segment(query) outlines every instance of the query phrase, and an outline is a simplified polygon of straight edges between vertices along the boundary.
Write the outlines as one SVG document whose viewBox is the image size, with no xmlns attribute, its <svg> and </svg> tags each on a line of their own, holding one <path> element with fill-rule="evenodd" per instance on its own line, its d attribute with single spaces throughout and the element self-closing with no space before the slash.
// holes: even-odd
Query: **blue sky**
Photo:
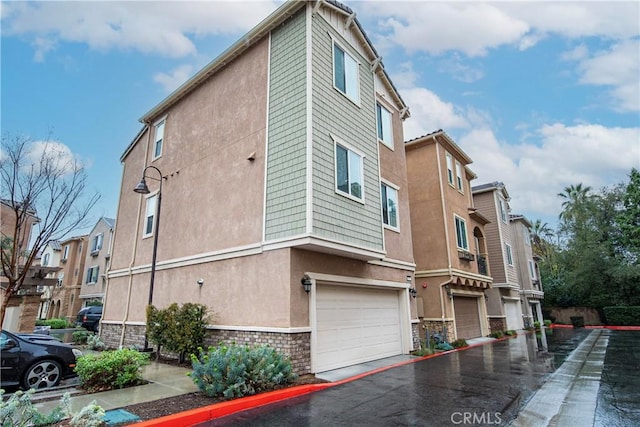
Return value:
<svg viewBox="0 0 640 427">
<path fill-rule="evenodd" d="M 554 226 L 562 202 L 556 195 L 566 186 L 581 182 L 596 189 L 626 181 L 632 167 L 640 168 L 640 2 L 431 2 L 347 1 L 383 58 L 384 65 L 413 115 L 405 123 L 405 140 L 443 128 L 474 160 L 471 167 L 478 176 L 473 185 L 503 180 L 512 198 L 511 209 L 533 220 L 540 218 Z M 122 169 L 118 159 L 141 127 L 137 119 L 281 4 L 273 1 L 163 2 L 3 2 L 1 11 L 1 122 L 3 135 L 26 135 L 37 141 L 48 137 L 68 147 L 69 153 L 86 163 L 90 189 L 103 195 L 93 215 L 115 217 Z"/>
</svg>

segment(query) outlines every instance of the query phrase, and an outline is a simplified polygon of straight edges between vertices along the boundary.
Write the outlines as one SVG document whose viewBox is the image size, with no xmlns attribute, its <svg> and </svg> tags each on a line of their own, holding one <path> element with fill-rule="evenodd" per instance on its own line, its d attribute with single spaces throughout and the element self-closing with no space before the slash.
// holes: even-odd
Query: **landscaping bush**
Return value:
<svg viewBox="0 0 640 427">
<path fill-rule="evenodd" d="M 468 346 L 468 344 L 465 339 L 461 338 L 452 342 L 451 345 L 455 348 L 460 348 Z"/>
<path fill-rule="evenodd" d="M 86 355 L 78 358 L 75 372 L 78 374 L 81 387 L 89 392 L 93 392 L 124 388 L 140 384 L 142 380 L 141 372 L 143 367 L 149 363 L 149 358 L 148 354 L 126 349 L 111 351 L 106 351 L 98 355 Z"/>
<path fill-rule="evenodd" d="M 63 329 L 71 327 L 74 327 L 74 325 L 70 325 L 65 318 L 55 318 L 53 319 L 49 319 L 45 320 L 41 319 L 36 321 L 36 326 L 50 326 L 52 330 L 53 329 Z"/>
<path fill-rule="evenodd" d="M 192 353 L 191 358 L 193 371 L 189 374 L 198 388 L 208 396 L 213 397 L 222 396 L 228 398 L 247 396 L 271 390 L 279 386 L 290 383 L 296 378 L 289 359 L 269 346 L 250 347 L 233 344 L 209 347 L 206 353 L 201 347 L 197 356 Z"/>
<path fill-rule="evenodd" d="M 106 349 L 106 345 L 101 341 L 99 336 L 96 334 L 92 334 L 88 336 L 87 341 L 87 345 L 90 350 L 102 351 Z"/>
<path fill-rule="evenodd" d="M 547 319 L 543 321 L 545 322 L 544 323 L 545 327 L 550 327 L 552 323 L 552 321 Z"/>
<path fill-rule="evenodd" d="M 514 330 L 508 330 L 504 332 L 504 335 L 509 336 L 517 336 L 517 332 Z"/>
<path fill-rule="evenodd" d="M 640 306 L 611 306 L 609 307 L 604 307 L 604 312 L 607 325 L 630 326 L 640 326 Z"/>
<path fill-rule="evenodd" d="M 78 345 L 86 344 L 89 334 L 89 332 L 85 330 L 81 330 L 73 332 L 72 337 L 74 343 Z"/>
<path fill-rule="evenodd" d="M 533 324 L 535 329 L 539 329 L 540 327 L 540 322 L 538 321 L 534 321 Z"/>
<path fill-rule="evenodd" d="M 413 351 L 412 354 L 416 356 L 422 357 L 427 356 L 433 354 L 433 350 L 429 347 L 427 346 L 426 341 L 427 340 L 421 340 L 420 343 L 420 348 Z"/>
<path fill-rule="evenodd" d="M 504 332 L 502 331 L 496 331 L 489 334 L 489 337 L 494 338 L 502 338 L 504 336 Z"/>
<path fill-rule="evenodd" d="M 435 347 L 436 350 L 441 350 L 446 351 L 453 350 L 453 346 L 450 344 L 446 342 L 441 342 L 435 345 Z"/>
<path fill-rule="evenodd" d="M 584 327 L 584 317 L 580 316 L 572 316 L 571 315 L 570 320 L 574 328 L 579 328 Z"/>
</svg>

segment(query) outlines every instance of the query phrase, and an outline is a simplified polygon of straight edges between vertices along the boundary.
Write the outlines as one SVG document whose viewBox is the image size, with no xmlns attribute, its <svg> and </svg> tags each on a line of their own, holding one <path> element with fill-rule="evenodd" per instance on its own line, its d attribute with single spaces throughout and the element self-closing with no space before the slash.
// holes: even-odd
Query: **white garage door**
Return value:
<svg viewBox="0 0 640 427">
<path fill-rule="evenodd" d="M 401 312 L 397 290 L 383 290 L 342 286 L 321 285 L 317 287 L 316 302 L 316 330 L 315 371 L 320 372 L 391 356 L 402 354 Z"/>
<path fill-rule="evenodd" d="M 512 330 L 523 329 L 523 324 L 520 303 L 519 301 L 505 301 L 504 304 L 505 311 L 507 323 L 507 329 Z"/>
</svg>

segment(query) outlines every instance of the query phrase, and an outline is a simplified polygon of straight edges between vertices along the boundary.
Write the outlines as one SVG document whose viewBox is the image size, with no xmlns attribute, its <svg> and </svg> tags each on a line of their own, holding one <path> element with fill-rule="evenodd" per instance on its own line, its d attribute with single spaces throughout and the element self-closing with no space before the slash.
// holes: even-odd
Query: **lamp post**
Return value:
<svg viewBox="0 0 640 427">
<path fill-rule="evenodd" d="M 133 190 L 135 192 L 141 194 L 149 194 L 150 191 L 146 183 L 146 177 L 160 182 L 158 193 L 154 233 L 153 251 L 152 258 L 148 305 L 152 305 L 154 285 L 156 265 L 158 239 L 160 218 L 163 177 L 161 171 L 156 167 L 151 165 L 144 168 L 141 180 Z M 158 174 L 160 178 L 148 177 L 145 172 L 150 169 L 155 170 Z M 145 349 L 147 344 L 145 341 Z"/>
</svg>

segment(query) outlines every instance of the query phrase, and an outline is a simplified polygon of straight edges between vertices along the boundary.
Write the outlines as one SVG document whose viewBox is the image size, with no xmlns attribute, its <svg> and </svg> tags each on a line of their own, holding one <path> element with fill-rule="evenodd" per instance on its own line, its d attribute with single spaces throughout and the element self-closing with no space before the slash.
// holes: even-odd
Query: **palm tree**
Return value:
<svg viewBox="0 0 640 427">
<path fill-rule="evenodd" d="M 589 198 L 590 196 L 591 186 L 583 186 L 581 182 L 580 184 L 568 186 L 564 188 L 563 192 L 557 194 L 564 200 L 562 204 L 563 211 L 560 213 L 559 217 L 561 221 L 570 221 L 575 220 L 580 209 Z"/>
</svg>

